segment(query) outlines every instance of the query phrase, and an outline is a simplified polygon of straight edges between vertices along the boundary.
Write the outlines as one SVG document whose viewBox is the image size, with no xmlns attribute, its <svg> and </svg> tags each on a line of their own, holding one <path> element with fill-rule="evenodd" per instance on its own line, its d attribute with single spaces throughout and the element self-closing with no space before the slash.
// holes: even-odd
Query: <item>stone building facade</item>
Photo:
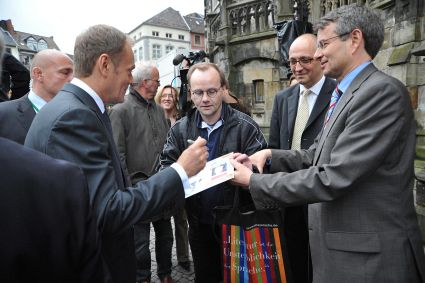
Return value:
<svg viewBox="0 0 425 283">
<path fill-rule="evenodd" d="M 382 18 L 385 24 L 385 37 L 383 47 L 373 62 L 382 70 L 403 82 L 409 90 L 418 125 L 417 136 L 417 158 L 415 162 L 416 176 L 416 205 L 425 243 L 425 7 L 424 0 L 322 0 L 318 1 L 270 0 L 206 0 L 205 10 L 206 28 L 208 43 L 207 47 L 210 54 L 210 60 L 219 65 L 225 70 L 233 92 L 251 108 L 252 116 L 259 124 L 267 136 L 274 96 L 278 90 L 287 86 L 287 71 L 280 64 L 280 58 L 279 47 L 275 29 L 273 27 L 274 23 L 294 19 L 294 5 L 303 18 L 308 16 L 308 21 L 314 24 L 325 13 L 346 4 L 357 3 L 375 8 L 381 11 Z M 303 5 L 309 13 L 303 15 Z"/>
</svg>

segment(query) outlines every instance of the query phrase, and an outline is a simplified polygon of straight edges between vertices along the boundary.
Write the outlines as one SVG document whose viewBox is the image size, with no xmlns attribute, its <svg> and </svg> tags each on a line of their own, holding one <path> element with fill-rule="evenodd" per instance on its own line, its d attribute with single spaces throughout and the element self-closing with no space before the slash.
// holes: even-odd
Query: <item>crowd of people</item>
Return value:
<svg viewBox="0 0 425 283">
<path fill-rule="evenodd" d="M 192 65 L 187 74 L 191 109 L 184 113 L 179 110 L 179 90 L 172 85 L 161 86 L 159 69 L 153 64 L 135 65 L 131 38 L 112 26 L 94 25 L 76 37 L 73 60 L 58 50 L 45 50 L 35 54 L 29 73 L 31 80 L 30 89 L 17 100 L 9 95 L 0 105 L 0 160 L 4 166 L 0 179 L 1 212 L 4 220 L 0 222 L 0 282 L 98 282 L 143 283 L 151 281 L 150 226 L 154 226 L 157 275 L 161 282 L 175 282 L 171 275 L 172 246 L 175 238 L 178 264 L 188 271 L 193 265 L 196 283 L 223 283 L 223 266 L 220 241 L 221 231 L 214 219 L 214 208 L 234 205 L 235 195 L 242 204 L 254 204 L 256 209 L 277 209 L 282 211 L 287 252 L 286 269 L 288 282 L 425 282 L 425 258 L 413 201 L 413 163 L 415 151 L 415 121 L 406 87 L 396 79 L 378 70 L 372 62 L 384 40 L 384 26 L 375 10 L 354 4 L 340 7 L 322 17 L 316 25 L 317 34 L 303 34 L 293 41 L 289 51 L 289 63 L 294 79 L 288 87 L 276 94 L 271 117 L 269 143 L 248 111 L 232 93 L 224 71 L 215 64 L 203 62 Z M 208 161 L 233 152 L 231 163 L 235 169 L 234 178 L 185 199 L 185 191 L 190 189 L 189 178 L 200 172 Z M 0 59 L 5 51 L 0 37 Z M 174 237 L 171 222 L 172 216 L 175 224 Z"/>
</svg>

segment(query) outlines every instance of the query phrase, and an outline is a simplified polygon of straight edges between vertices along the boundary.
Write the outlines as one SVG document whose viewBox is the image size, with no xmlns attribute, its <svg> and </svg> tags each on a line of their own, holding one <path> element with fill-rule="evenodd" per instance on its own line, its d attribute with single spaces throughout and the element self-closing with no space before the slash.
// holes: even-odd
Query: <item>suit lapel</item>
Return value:
<svg viewBox="0 0 425 283">
<path fill-rule="evenodd" d="M 292 135 L 295 123 L 296 115 L 297 115 L 299 96 L 299 85 L 293 89 L 287 100 L 288 102 L 288 120 L 287 118 L 288 123 L 287 128 L 289 132 L 289 140 L 292 141 Z"/>
<path fill-rule="evenodd" d="M 25 95 L 25 96 L 19 99 L 20 100 L 17 107 L 17 111 L 19 112 L 18 118 L 18 121 L 27 132 L 36 114 L 33 108 L 32 108 L 30 100 L 28 99 L 28 95 Z"/>
<path fill-rule="evenodd" d="M 66 91 L 71 93 L 75 95 L 83 104 L 87 106 L 95 112 L 97 117 L 101 122 L 104 127 L 108 141 L 110 145 L 111 151 L 111 155 L 115 164 L 114 168 L 116 172 L 116 179 L 118 183 L 120 188 L 125 188 L 128 184 L 126 176 L 123 170 L 122 166 L 117 149 L 116 150 L 115 142 L 113 138 L 112 133 L 110 129 L 111 127 L 110 123 L 109 118 L 106 118 L 100 110 L 94 99 L 86 92 L 82 89 L 72 84 L 67 84 L 63 87 L 62 91 Z"/>
<path fill-rule="evenodd" d="M 308 120 L 306 126 L 307 129 L 320 115 L 323 111 L 327 111 L 327 110 L 329 106 L 330 99 L 333 89 L 334 91 L 335 86 L 329 78 L 325 78 L 325 81 L 323 86 L 321 89 Z"/>
<path fill-rule="evenodd" d="M 361 85 L 371 74 L 377 70 L 373 64 L 370 64 L 357 75 L 357 76 L 351 83 L 347 89 L 341 97 L 332 115 L 325 128 L 323 129 L 319 140 L 314 159 L 313 164 L 316 165 L 319 158 L 325 142 L 328 136 L 332 129 L 333 125 L 334 125 L 345 108 L 354 96 L 356 91 L 358 90 Z"/>
</svg>

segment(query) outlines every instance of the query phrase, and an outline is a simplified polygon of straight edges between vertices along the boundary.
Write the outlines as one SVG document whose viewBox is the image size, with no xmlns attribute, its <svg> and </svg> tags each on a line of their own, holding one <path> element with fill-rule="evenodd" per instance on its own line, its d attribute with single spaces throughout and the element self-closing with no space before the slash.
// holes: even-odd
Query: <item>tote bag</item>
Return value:
<svg viewBox="0 0 425 283">
<path fill-rule="evenodd" d="M 239 193 L 235 193 L 234 206 L 228 206 L 216 207 L 214 210 L 216 219 L 215 220 L 221 230 L 221 254 L 223 277 L 223 283 L 246 282 L 253 283 L 257 282 L 270 283 L 291 282 L 290 277 L 287 259 L 285 240 L 283 230 L 283 212 L 277 209 L 269 210 L 255 210 L 254 205 L 239 207 Z"/>
</svg>

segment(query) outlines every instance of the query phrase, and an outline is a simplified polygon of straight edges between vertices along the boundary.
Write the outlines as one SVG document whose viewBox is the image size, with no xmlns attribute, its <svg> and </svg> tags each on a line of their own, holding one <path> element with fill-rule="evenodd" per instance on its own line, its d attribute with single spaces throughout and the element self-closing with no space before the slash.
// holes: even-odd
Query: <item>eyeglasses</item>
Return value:
<svg viewBox="0 0 425 283">
<path fill-rule="evenodd" d="M 330 44 L 333 39 L 339 38 L 347 35 L 351 33 L 351 31 L 342 34 L 331 37 L 327 39 L 322 40 L 317 43 L 317 48 L 320 49 L 324 49 Z"/>
<path fill-rule="evenodd" d="M 210 88 L 206 90 L 198 89 L 196 89 L 190 92 L 197 98 L 202 98 L 205 92 L 208 96 L 208 97 L 212 98 L 216 96 L 218 92 L 221 88 L 221 87 L 219 88 Z"/>
<path fill-rule="evenodd" d="M 172 93 L 162 93 L 161 96 L 161 98 L 172 98 L 173 99 L 174 98 Z"/>
<path fill-rule="evenodd" d="M 303 66 L 306 65 L 307 65 L 311 64 L 313 60 L 315 60 L 314 58 L 306 57 L 302 57 L 297 60 L 298 59 L 290 59 L 289 62 L 291 66 L 294 66 L 298 63 Z"/>
<path fill-rule="evenodd" d="M 149 79 L 145 79 L 148 80 L 152 81 L 157 82 L 158 85 L 160 85 L 160 80 Z"/>
</svg>

